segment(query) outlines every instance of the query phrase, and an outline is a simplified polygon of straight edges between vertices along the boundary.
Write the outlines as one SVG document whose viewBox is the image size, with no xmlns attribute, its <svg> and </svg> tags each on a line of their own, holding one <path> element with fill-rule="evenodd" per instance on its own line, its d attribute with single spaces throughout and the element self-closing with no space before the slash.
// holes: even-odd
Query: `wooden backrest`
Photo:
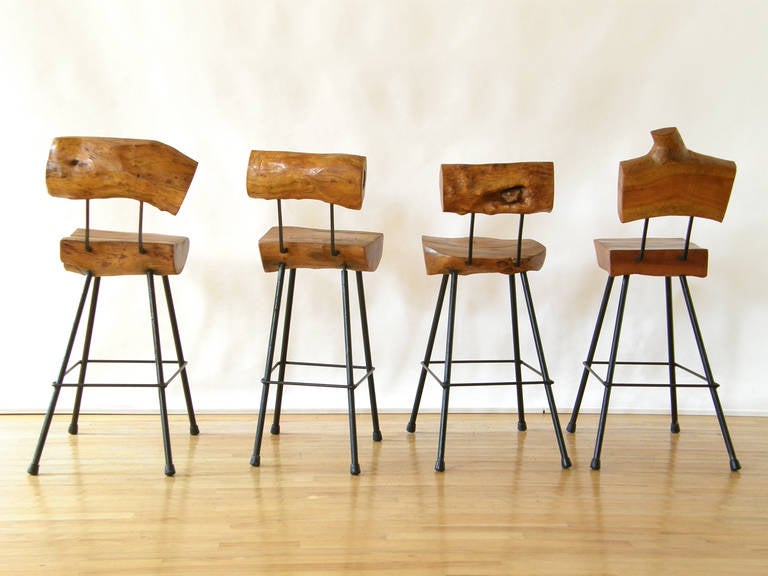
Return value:
<svg viewBox="0 0 768 576">
<path fill-rule="evenodd" d="M 519 163 L 477 164 L 441 164 L 440 183 L 443 211 L 460 214 L 475 213 L 491 214 L 505 213 L 526 214 L 538 212 L 550 212 L 553 206 L 554 196 L 554 164 L 550 162 L 523 162 Z"/>
<path fill-rule="evenodd" d="M 327 154 L 253 150 L 250 155 L 246 181 L 247 192 L 250 197 L 266 199 L 313 199 L 355 210 L 361 209 L 364 195 L 366 172 L 366 158 L 362 156 L 343 154 Z"/>
<path fill-rule="evenodd" d="M 737 167 L 734 162 L 704 155 L 688 150 L 676 128 L 664 128 L 652 131 L 653 147 L 645 156 L 621 162 L 619 170 L 618 195 L 618 210 L 620 221 L 625 222 L 661 216 L 678 216 L 701 217 L 719 221 L 723 220 L 728 203 Z"/>
<path fill-rule="evenodd" d="M 128 198 L 151 204 L 161 210 L 176 214 L 181 206 L 197 168 L 197 162 L 189 158 L 171 147 L 157 141 L 116 138 L 88 137 L 58 137 L 53 140 L 46 168 L 46 182 L 49 194 L 53 196 L 74 199 Z"/>
</svg>

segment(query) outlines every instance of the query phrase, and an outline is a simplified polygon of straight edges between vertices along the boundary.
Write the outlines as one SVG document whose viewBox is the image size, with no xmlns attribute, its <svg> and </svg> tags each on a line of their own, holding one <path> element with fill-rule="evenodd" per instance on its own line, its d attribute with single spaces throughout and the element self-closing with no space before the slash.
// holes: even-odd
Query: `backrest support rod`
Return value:
<svg viewBox="0 0 768 576">
<path fill-rule="evenodd" d="M 474 230 L 475 224 L 475 214 L 473 211 L 470 215 L 470 226 L 468 244 L 468 257 L 466 263 L 468 265 L 472 265 L 473 251 Z"/>
</svg>

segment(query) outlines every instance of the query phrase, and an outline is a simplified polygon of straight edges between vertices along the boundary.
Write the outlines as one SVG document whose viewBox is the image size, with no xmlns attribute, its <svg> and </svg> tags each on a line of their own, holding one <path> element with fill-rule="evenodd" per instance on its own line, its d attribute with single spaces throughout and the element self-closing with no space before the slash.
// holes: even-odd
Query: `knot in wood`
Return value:
<svg viewBox="0 0 768 576">
<path fill-rule="evenodd" d="M 517 185 L 500 191 L 500 195 L 501 201 L 507 204 L 514 204 L 521 203 L 524 199 L 524 195 L 526 191 L 525 186 Z"/>
</svg>

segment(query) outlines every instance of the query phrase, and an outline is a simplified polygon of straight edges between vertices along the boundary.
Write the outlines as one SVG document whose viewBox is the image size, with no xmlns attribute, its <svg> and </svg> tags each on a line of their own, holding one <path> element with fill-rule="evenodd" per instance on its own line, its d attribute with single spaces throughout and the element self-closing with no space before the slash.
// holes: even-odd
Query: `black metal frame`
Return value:
<svg viewBox="0 0 768 576">
<path fill-rule="evenodd" d="M 280 433 L 283 387 L 289 385 L 347 389 L 351 463 L 349 472 L 354 475 L 361 473 L 358 455 L 355 398 L 355 389 L 367 379 L 370 400 L 374 441 L 382 441 L 382 436 L 379 423 L 372 361 L 362 272 L 356 271 L 356 282 L 365 362 L 364 366 L 353 363 L 349 292 L 348 270 L 345 264 L 341 271 L 341 281 L 345 358 L 345 364 L 289 361 L 287 357 L 290 329 L 292 319 L 296 269 L 291 267 L 289 274 L 279 360 L 275 363 L 274 359 L 286 266 L 281 264 L 278 271 L 264 374 L 262 380 L 262 392 L 253 452 L 250 460 L 251 466 L 261 466 L 260 453 L 266 416 L 270 385 L 276 385 L 277 389 L 271 434 L 276 435 Z M 299 366 L 345 369 L 345 382 L 341 384 L 319 382 L 285 381 L 286 367 Z M 356 379 L 355 370 L 364 370 L 363 375 Z M 277 379 L 272 378 L 277 369 Z"/>
<path fill-rule="evenodd" d="M 70 425 L 67 431 L 74 436 L 78 433 L 80 410 L 84 387 L 118 387 L 157 388 L 158 392 L 165 459 L 165 474 L 172 477 L 175 473 L 172 457 L 165 389 L 178 375 L 181 379 L 190 426 L 190 435 L 199 434 L 192 402 L 187 373 L 187 363 L 184 358 L 170 284 L 168 276 L 162 276 L 163 285 L 176 354 L 176 360 L 163 360 L 161 348 L 154 279 L 155 273 L 147 270 L 146 274 L 154 352 L 154 360 L 126 359 L 90 359 L 90 350 L 101 279 L 89 271 L 85 276 L 85 282 L 58 377 L 53 383 L 54 391 L 43 424 L 32 461 L 28 468 L 28 473 L 36 476 L 39 472 L 39 464 L 61 390 L 66 387 L 77 387 Z M 113 383 L 85 382 L 88 364 L 155 364 L 156 383 Z M 81 359 L 69 367 L 69 363 L 90 288 L 91 297 Z M 90 200 L 86 199 L 84 248 L 90 252 Z M 143 240 L 143 204 L 140 200 L 137 244 L 139 253 L 144 253 Z M 178 368 L 169 378 L 165 378 L 163 368 L 165 364 L 175 364 Z M 77 383 L 65 383 L 65 377 L 75 369 L 79 367 Z"/>
<path fill-rule="evenodd" d="M 406 428 L 409 433 L 415 432 L 417 418 L 427 374 L 431 375 L 443 389 L 437 457 L 434 470 L 441 472 L 445 470 L 445 449 L 450 388 L 453 387 L 515 385 L 517 394 L 518 430 L 523 431 L 527 429 L 524 412 L 523 385 L 544 385 L 550 410 L 563 468 L 569 468 L 571 464 L 565 445 L 552 390 L 553 381 L 548 372 L 526 271 L 509 276 L 510 303 L 514 358 L 510 359 L 486 359 L 454 360 L 453 353 L 458 272 L 452 271 L 442 277 L 421 371 L 410 419 Z M 453 364 L 486 364 L 490 363 L 512 363 L 515 368 L 515 380 L 488 382 L 454 382 L 451 375 Z M 515 276 L 520 278 L 539 364 L 538 370 L 521 359 L 520 348 L 517 294 Z M 445 360 L 432 360 L 432 354 L 449 278 L 450 284 L 446 333 Z M 475 215 L 471 214 L 467 265 L 472 265 L 472 249 L 474 234 Z M 521 213 L 519 222 L 516 266 L 520 266 L 523 217 Z M 523 366 L 540 378 L 531 380 L 524 380 L 522 370 Z M 444 367 L 442 378 L 430 368 L 430 364 L 440 364 Z"/>
<path fill-rule="evenodd" d="M 629 284 L 629 275 L 623 275 L 608 361 L 598 361 L 594 359 L 615 277 L 608 277 L 598 313 L 595 327 L 586 360 L 570 420 L 566 428 L 568 432 L 575 433 L 577 420 L 589 375 L 594 376 L 604 387 L 604 392 L 591 468 L 598 471 L 601 466 L 601 454 L 612 387 L 669 387 L 670 393 L 671 433 L 679 433 L 680 429 L 678 417 L 677 390 L 681 388 L 709 388 L 729 458 L 731 471 L 739 470 L 741 466 L 736 457 L 717 391 L 719 385 L 714 379 L 698 322 L 686 276 L 679 276 L 683 296 L 703 368 L 704 374 L 699 373 L 677 362 L 675 356 L 671 276 L 665 276 L 665 298 L 667 338 L 667 361 L 618 361 L 618 349 Z M 614 382 L 616 367 L 625 365 L 636 366 L 668 366 L 668 382 Z M 684 250 L 679 259 L 686 260 L 688 256 L 693 218 L 688 221 Z M 676 380 L 679 369 L 699 379 L 701 383 L 681 383 Z M 645 219 L 639 261 L 644 257 L 649 219 Z M 594 369 L 593 365 L 606 366 L 606 372 L 604 377 Z"/>
</svg>

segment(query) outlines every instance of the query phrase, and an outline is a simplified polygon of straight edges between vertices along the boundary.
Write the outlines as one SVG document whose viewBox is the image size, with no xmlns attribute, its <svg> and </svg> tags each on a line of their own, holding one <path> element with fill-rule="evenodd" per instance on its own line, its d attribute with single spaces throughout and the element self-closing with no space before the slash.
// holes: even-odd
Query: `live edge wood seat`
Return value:
<svg viewBox="0 0 768 576">
<path fill-rule="evenodd" d="M 595 239 L 594 244 L 598 266 L 609 273 L 576 398 L 567 430 L 574 433 L 586 385 L 590 376 L 594 376 L 604 387 L 603 399 L 591 467 L 596 470 L 601 467 L 601 455 L 611 391 L 616 386 L 668 387 L 670 391 L 671 432 L 676 434 L 680 430 L 677 405 L 677 390 L 681 388 L 707 388 L 710 393 L 729 457 L 731 470 L 738 470 L 741 466 L 736 457 L 717 391 L 719 385 L 715 380 L 710 366 L 687 280 L 687 276 L 706 277 L 708 270 L 708 251 L 690 242 L 694 218 L 699 217 L 722 222 L 727 208 L 736 171 L 735 163 L 688 150 L 676 128 L 664 128 L 652 131 L 653 146 L 646 155 L 619 163 L 618 213 L 621 223 L 644 219 L 643 236 L 634 238 Z M 664 277 L 667 338 L 667 358 L 661 361 L 644 359 L 618 360 L 618 350 L 629 281 L 632 275 Z M 700 374 L 678 363 L 675 356 L 674 322 L 671 277 L 678 277 L 704 374 Z M 609 356 L 607 360 L 594 360 L 615 277 L 622 277 Z M 658 238 L 647 235 L 651 218 L 681 216 L 689 219 L 685 238 Z M 625 365 L 667 367 L 668 377 L 665 381 L 623 382 L 617 377 L 616 370 Z M 678 373 L 687 377 L 687 382 L 678 381 Z"/>
<path fill-rule="evenodd" d="M 185 237 L 148 233 L 143 235 L 142 250 L 139 250 L 139 241 L 136 233 L 131 233 L 102 230 L 89 230 L 89 250 L 85 244 L 86 230 L 79 227 L 69 236 L 60 240 L 60 255 L 64 268 L 68 271 L 83 274 L 91 273 L 96 276 L 146 275 L 147 270 L 159 276 L 177 275 L 181 273 L 186 262 L 189 249 L 189 238 Z"/>
<path fill-rule="evenodd" d="M 346 266 L 348 270 L 366 272 L 376 271 L 381 259 L 383 250 L 383 234 L 374 232 L 336 230 L 335 235 L 335 243 L 336 254 L 332 253 L 329 230 L 288 226 L 283 226 L 283 243 L 285 252 L 280 252 L 280 227 L 272 227 L 259 241 L 259 248 L 265 272 L 276 272 L 282 264 L 289 269 L 301 268 L 314 269 L 340 269 Z"/>
<path fill-rule="evenodd" d="M 535 240 L 523 238 L 523 223 L 525 214 L 551 211 L 554 199 L 554 165 L 550 162 L 522 162 L 494 164 L 443 164 L 440 173 L 440 186 L 443 211 L 470 216 L 469 236 L 459 238 L 422 236 L 423 254 L 427 275 L 440 274 L 442 278 L 410 419 L 406 430 L 414 432 L 427 374 L 431 374 L 443 389 L 439 436 L 435 471 L 445 471 L 445 451 L 450 388 L 455 386 L 515 385 L 517 394 L 518 431 L 526 430 L 523 395 L 523 385 L 539 384 L 544 386 L 551 414 L 562 467 L 567 468 L 571 465 L 564 442 L 542 346 L 527 274 L 542 269 L 547 249 Z M 453 359 L 453 346 L 458 276 L 496 273 L 508 276 L 511 309 L 513 346 L 511 359 Z M 519 218 L 517 239 L 503 239 L 475 236 L 475 215 L 518 214 Z M 456 364 L 512 364 L 511 375 L 508 380 L 495 382 L 479 381 L 460 382 L 452 377 L 452 366 Z M 522 286 L 538 359 L 538 369 L 521 359 L 520 353 L 516 278 Z M 449 279 L 450 286 L 444 360 L 434 360 L 432 353 Z M 442 364 L 443 372 L 442 378 L 432 370 L 431 364 Z M 534 375 L 524 379 L 524 370 Z"/>
<path fill-rule="evenodd" d="M 422 245 L 427 274 L 449 274 L 454 271 L 460 275 L 488 273 L 513 274 L 541 270 L 546 256 L 546 247 L 535 240 L 525 239 L 521 242 L 520 258 L 518 262 L 518 241 L 514 240 L 480 237 L 473 238 L 473 251 L 471 264 L 467 258 L 469 237 L 457 238 L 449 238 L 422 236 Z"/>
<path fill-rule="evenodd" d="M 261 449 L 270 385 L 276 385 L 277 391 L 271 433 L 279 435 L 283 385 L 316 386 L 347 389 L 350 447 L 350 474 L 357 475 L 361 470 L 358 457 L 355 399 L 355 390 L 364 380 L 368 383 L 374 442 L 382 439 L 378 418 L 363 280 L 363 273 L 376 271 L 382 257 L 383 235 L 376 232 L 335 230 L 334 207 L 338 205 L 354 210 L 361 210 L 364 193 L 366 174 L 366 157 L 347 154 L 326 154 L 253 150 L 250 155 L 246 181 L 247 194 L 251 197 L 277 201 L 278 226 L 271 229 L 258 241 L 264 272 L 277 272 L 274 306 L 262 385 L 262 393 L 251 465 L 261 466 Z M 335 269 L 341 271 L 341 297 L 345 360 L 341 363 L 288 360 L 289 335 L 294 306 L 293 300 L 297 269 Z M 330 209 L 330 225 L 327 230 L 283 225 L 282 204 L 283 200 L 316 200 L 328 204 Z M 362 365 L 353 362 L 348 271 L 355 272 L 364 358 Z M 296 364 L 308 368 L 343 368 L 345 376 L 341 382 L 315 381 L 309 382 L 289 380 L 288 370 Z M 278 361 L 274 361 L 286 270 L 289 270 L 283 328 Z M 313 306 L 323 305 L 313 299 Z"/>
<path fill-rule="evenodd" d="M 708 260 L 708 250 L 700 247 L 693 243 L 689 243 L 686 256 L 686 242 L 684 238 L 647 238 L 645 250 L 642 249 L 642 238 L 616 238 L 612 239 L 595 239 L 594 244 L 598 265 L 612 276 L 636 275 L 657 276 L 686 276 L 703 277 L 707 276 Z"/>
<path fill-rule="evenodd" d="M 175 469 L 172 458 L 165 391 L 170 382 L 179 376 L 182 384 L 192 435 L 199 433 L 192 404 L 187 373 L 168 276 L 179 274 L 184 268 L 189 250 L 189 238 L 143 232 L 143 210 L 145 202 L 175 216 L 185 198 L 197 168 L 197 162 L 165 144 L 150 140 L 92 137 L 60 137 L 53 140 L 46 167 L 46 184 L 50 196 L 85 201 L 86 228 L 79 228 L 60 241 L 60 256 L 65 270 L 85 276 L 84 286 L 59 374 L 53 385 L 54 390 L 29 471 L 33 476 L 39 473 L 39 463 L 61 389 L 69 386 L 77 388 L 69 429 L 70 434 L 77 434 L 83 389 L 88 386 L 107 387 L 154 387 L 158 390 L 166 475 L 173 476 Z M 150 320 L 155 355 L 151 360 L 122 359 L 112 360 L 91 358 L 90 350 L 101 278 L 144 274 L 147 280 Z M 92 229 L 90 225 L 90 201 L 111 198 L 131 199 L 138 202 L 138 231 L 130 232 Z M 145 364 L 154 369 L 154 380 L 149 383 L 100 383 L 86 380 L 88 365 L 96 362 L 103 364 Z M 161 351 L 154 276 L 162 278 L 177 359 L 164 361 Z M 81 359 L 70 366 L 70 359 L 89 291 L 90 303 Z M 165 375 L 164 368 L 169 363 L 175 371 L 168 379 Z M 66 382 L 65 377 L 75 370 L 77 382 Z"/>
</svg>

